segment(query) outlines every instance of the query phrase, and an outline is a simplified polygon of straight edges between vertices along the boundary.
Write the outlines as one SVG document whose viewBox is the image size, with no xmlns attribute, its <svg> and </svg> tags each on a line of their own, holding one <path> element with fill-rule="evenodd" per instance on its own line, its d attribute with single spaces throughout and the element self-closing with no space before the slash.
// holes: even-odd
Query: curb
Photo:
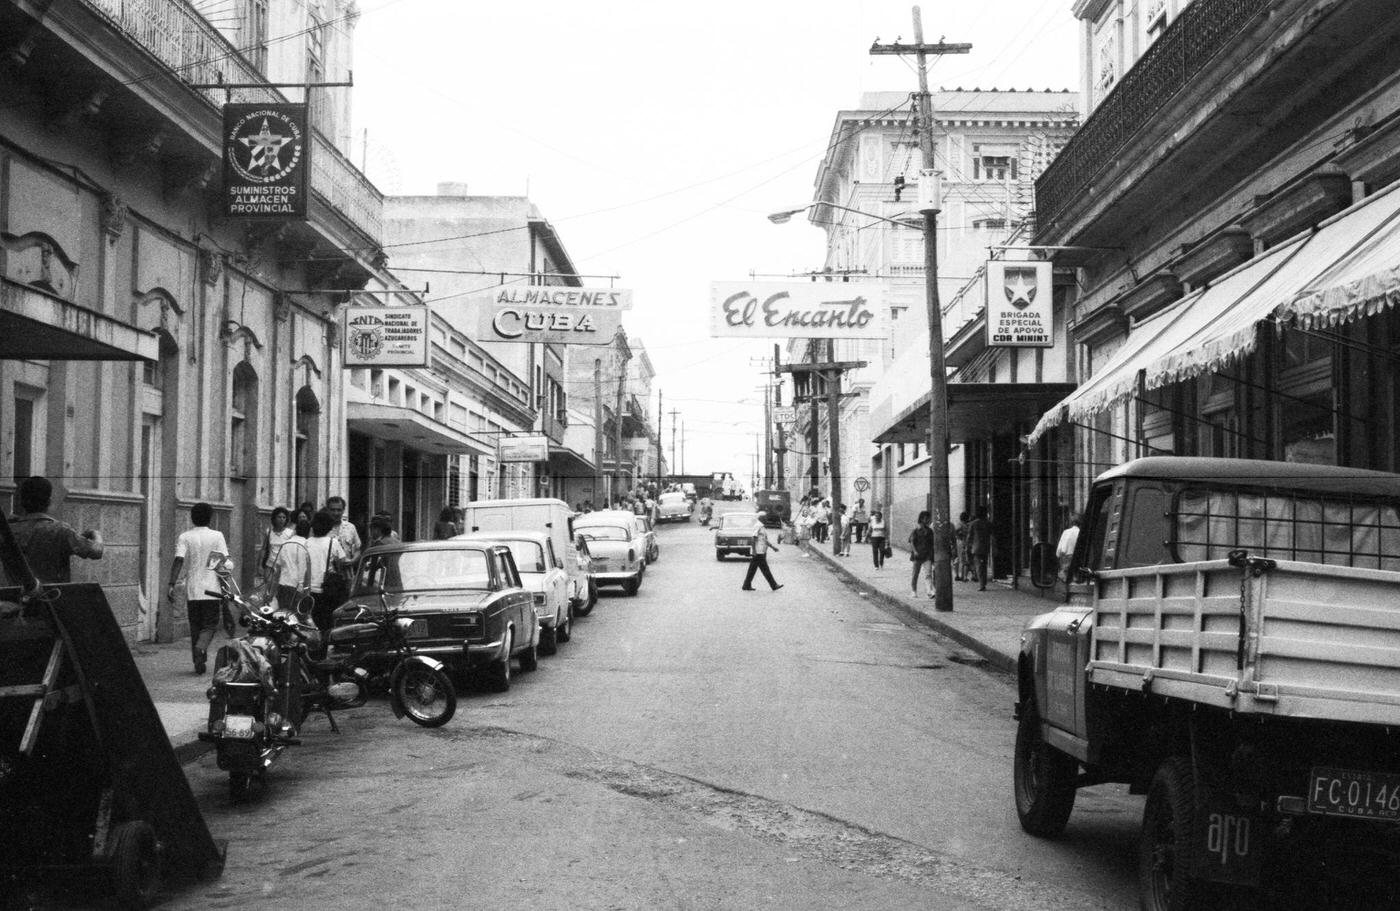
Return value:
<svg viewBox="0 0 1400 911">
<path fill-rule="evenodd" d="M 824 563 L 836 574 L 861 586 L 871 599 L 879 604 L 882 608 L 908 622 L 928 628 L 940 635 L 968 649 L 987 661 L 990 667 L 1003 673 L 1014 674 L 1016 670 L 1016 656 L 1007 654 L 967 633 L 949 624 L 938 617 L 917 609 L 901 598 L 884 592 L 873 586 L 819 549 L 803 544 L 804 551 L 822 558 Z"/>
<path fill-rule="evenodd" d="M 214 749 L 214 744 L 197 739 L 196 732 L 187 732 L 178 743 L 172 737 L 171 745 L 178 763 L 182 766 L 196 761 Z M 190 738 L 185 741 L 184 737 Z"/>
</svg>

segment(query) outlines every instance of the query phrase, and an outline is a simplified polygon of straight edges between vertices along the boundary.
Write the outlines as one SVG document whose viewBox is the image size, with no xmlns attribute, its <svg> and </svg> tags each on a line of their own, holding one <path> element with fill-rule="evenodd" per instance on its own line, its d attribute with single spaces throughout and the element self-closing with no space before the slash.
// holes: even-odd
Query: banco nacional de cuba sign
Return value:
<svg viewBox="0 0 1400 911">
<path fill-rule="evenodd" d="M 306 104 L 276 103 L 251 104 L 230 102 L 223 109 L 223 193 L 225 214 L 230 217 L 283 219 L 306 218 L 310 167 L 310 134 Z"/>
<path fill-rule="evenodd" d="M 713 282 L 711 288 L 711 337 L 876 339 L 889 337 L 883 285 L 867 282 L 753 282 Z"/>
</svg>

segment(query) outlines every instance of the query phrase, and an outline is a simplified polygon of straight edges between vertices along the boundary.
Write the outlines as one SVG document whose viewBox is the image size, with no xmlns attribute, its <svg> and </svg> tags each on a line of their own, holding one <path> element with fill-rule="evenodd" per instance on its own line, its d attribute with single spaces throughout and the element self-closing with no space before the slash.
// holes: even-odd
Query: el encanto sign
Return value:
<svg viewBox="0 0 1400 911">
<path fill-rule="evenodd" d="M 756 282 L 713 282 L 711 293 L 711 336 L 750 338 L 831 338 L 874 339 L 888 337 L 883 286 L 867 282 Z"/>
</svg>

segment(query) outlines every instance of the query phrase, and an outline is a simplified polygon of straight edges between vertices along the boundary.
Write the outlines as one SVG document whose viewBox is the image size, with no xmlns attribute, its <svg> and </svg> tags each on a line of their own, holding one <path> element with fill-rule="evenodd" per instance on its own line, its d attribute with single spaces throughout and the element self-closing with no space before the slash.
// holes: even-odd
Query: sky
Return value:
<svg viewBox="0 0 1400 911">
<path fill-rule="evenodd" d="M 361 0 L 354 52 L 354 158 L 385 194 L 433 194 L 439 181 L 465 182 L 471 195 L 527 195 L 556 230 L 587 286 L 629 288 L 635 305 L 623 320 L 630 339 L 641 340 L 657 372 L 648 413 L 656 415 L 658 389 L 666 412 L 661 430 L 669 459 L 675 422 L 676 470 L 693 474 L 727 470 L 746 478 L 753 470 L 774 343 L 709 338 L 710 282 L 756 277 L 779 280 L 823 266 L 825 234 L 801 218 L 776 226 L 765 215 L 809 203 L 838 110 L 856 108 L 863 91 L 916 91 L 914 62 L 869 55 L 871 43 L 913 42 L 912 3 L 889 0 L 718 0 L 702 4 L 631 0 L 517 0 L 511 4 L 433 0 Z M 971 54 L 943 57 L 930 68 L 930 88 L 1077 89 L 1078 30 L 1068 0 L 983 0 L 979 3 L 922 3 L 924 39 L 973 44 Z"/>
</svg>

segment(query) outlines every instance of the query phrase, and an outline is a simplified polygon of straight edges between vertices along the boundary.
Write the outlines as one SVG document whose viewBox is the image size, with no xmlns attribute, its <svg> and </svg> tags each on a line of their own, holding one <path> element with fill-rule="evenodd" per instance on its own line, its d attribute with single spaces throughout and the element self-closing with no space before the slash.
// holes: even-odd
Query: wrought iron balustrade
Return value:
<svg viewBox="0 0 1400 911">
<path fill-rule="evenodd" d="M 170 75 L 153 69 L 151 78 L 171 75 L 188 84 L 243 83 L 266 83 L 264 75 L 215 27 L 186 0 L 81 0 L 108 20 L 112 26 L 171 70 Z M 381 241 L 383 196 L 333 143 L 313 128 L 311 189 L 378 245 Z M 195 89 L 216 112 L 226 100 L 236 102 L 278 102 L 287 100 L 276 88 Z"/>
<path fill-rule="evenodd" d="M 1169 106 L 1180 91 L 1254 19 L 1266 12 L 1271 0 L 1194 0 L 1139 59 L 1087 119 L 1037 181 L 1035 189 L 1037 221 L 1045 225 L 1053 224 L 1152 118 Z"/>
</svg>

